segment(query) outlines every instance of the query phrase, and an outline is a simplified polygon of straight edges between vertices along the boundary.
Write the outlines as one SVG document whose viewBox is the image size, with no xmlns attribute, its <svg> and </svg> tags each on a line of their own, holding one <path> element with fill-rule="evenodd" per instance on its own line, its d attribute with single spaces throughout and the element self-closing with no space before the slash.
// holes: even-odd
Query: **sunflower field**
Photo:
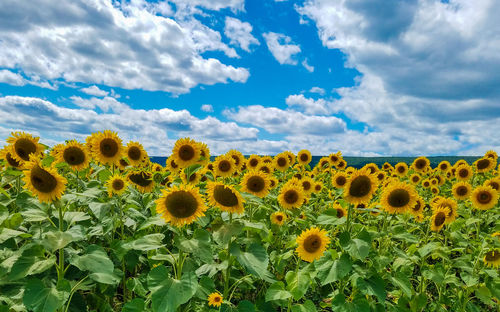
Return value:
<svg viewBox="0 0 500 312">
<path fill-rule="evenodd" d="M 40 143 L 39 138 L 23 132 L 12 132 L 0 153 L 0 311 L 74 312 L 79 311 L 241 311 L 285 311 L 302 312 L 325 311 L 500 311 L 500 239 L 499 206 L 500 178 L 496 151 L 490 151 L 473 163 L 461 160 L 453 164 L 444 161 L 432 169 L 427 157 L 418 157 L 410 164 L 369 164 L 357 169 L 349 166 L 339 151 L 323 158 L 311 169 L 311 152 L 302 149 L 297 155 L 288 151 L 272 156 L 245 155 L 233 149 L 211 161 L 208 145 L 188 138 L 178 139 L 164 166 L 151 161 L 140 142 L 124 143 L 115 132 L 106 130 L 89 136 L 85 142 L 70 140 L 50 148 Z"/>
</svg>

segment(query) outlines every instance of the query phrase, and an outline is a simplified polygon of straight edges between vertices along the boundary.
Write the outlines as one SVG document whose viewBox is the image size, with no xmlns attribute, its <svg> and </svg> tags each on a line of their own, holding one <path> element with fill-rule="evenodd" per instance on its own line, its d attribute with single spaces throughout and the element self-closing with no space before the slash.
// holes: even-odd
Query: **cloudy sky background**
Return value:
<svg viewBox="0 0 500 312">
<path fill-rule="evenodd" d="M 82 140 L 92 132 L 108 129 L 117 131 L 125 143 L 130 140 L 140 141 L 151 155 L 168 156 L 176 139 L 187 136 L 206 142 L 214 155 L 236 148 L 245 153 L 273 154 L 285 150 L 310 149 L 315 156 L 340 150 L 348 156 L 403 155 L 479 155 L 490 149 L 500 150 L 500 4 L 498 0 L 309 0 L 305 1 L 251 0 L 175 0 L 171 1 L 59 0 L 39 0 L 35 6 L 32 1 L 2 0 L 0 4 L 0 139 L 5 140 L 11 131 L 22 130 L 41 136 L 41 142 L 51 145 L 73 138 Z"/>
</svg>

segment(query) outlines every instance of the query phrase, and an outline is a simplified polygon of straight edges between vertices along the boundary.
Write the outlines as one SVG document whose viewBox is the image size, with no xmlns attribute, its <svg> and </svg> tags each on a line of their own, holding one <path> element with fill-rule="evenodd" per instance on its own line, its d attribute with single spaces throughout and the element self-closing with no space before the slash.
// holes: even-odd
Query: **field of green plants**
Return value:
<svg viewBox="0 0 500 312">
<path fill-rule="evenodd" d="M 186 138 L 178 139 L 164 166 L 152 163 L 140 142 L 124 143 L 115 132 L 103 131 L 89 136 L 85 142 L 70 141 L 51 147 L 41 144 L 39 138 L 23 132 L 12 132 L 0 154 L 0 311 L 74 312 L 79 311 L 285 311 L 302 312 L 325 311 L 500 311 L 500 211 L 499 204 L 500 178 L 496 151 L 489 151 L 472 164 L 462 159 L 452 164 L 444 160 L 432 167 L 427 157 L 418 157 L 410 164 L 367 164 L 359 169 L 353 168 L 337 151 L 323 158 L 311 169 L 311 153 L 305 149 L 295 153 L 287 151 L 271 156 L 243 155 L 234 149 L 211 160 L 208 145 Z"/>
</svg>

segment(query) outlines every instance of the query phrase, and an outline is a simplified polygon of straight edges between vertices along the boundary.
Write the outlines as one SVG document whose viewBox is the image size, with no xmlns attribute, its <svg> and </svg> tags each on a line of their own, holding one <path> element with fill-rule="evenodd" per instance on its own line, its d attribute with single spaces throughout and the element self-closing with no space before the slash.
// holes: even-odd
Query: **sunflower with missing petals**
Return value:
<svg viewBox="0 0 500 312">
<path fill-rule="evenodd" d="M 86 147 L 82 144 L 74 140 L 68 142 L 64 145 L 59 147 L 56 156 L 56 161 L 60 163 L 65 161 L 72 169 L 77 171 L 82 170 L 88 167 L 90 159 L 89 155 L 88 155 Z"/>
<path fill-rule="evenodd" d="M 126 189 L 128 184 L 126 179 L 122 176 L 116 173 L 114 175 L 110 177 L 106 183 L 106 185 L 108 192 L 109 197 L 112 197 L 113 194 L 121 195 Z"/>
<path fill-rule="evenodd" d="M 258 170 L 264 173 L 270 175 L 274 170 L 274 166 L 273 168 L 272 163 L 262 163 L 258 168 Z"/>
<path fill-rule="evenodd" d="M 364 169 L 355 171 L 352 176 L 348 180 L 345 187 L 344 186 L 343 196 L 346 201 L 354 205 L 363 204 L 368 204 L 370 201 L 378 186 L 378 182 L 375 175 L 370 174 L 368 170 Z"/>
<path fill-rule="evenodd" d="M 431 230 L 437 232 L 439 232 L 445 224 L 446 222 L 446 216 L 450 214 L 450 212 L 448 208 L 441 206 L 439 207 L 433 211 L 433 214 L 431 218 Z"/>
<path fill-rule="evenodd" d="M 500 179 L 499 177 L 495 177 L 490 179 L 489 179 L 484 182 L 483 185 L 488 186 L 489 186 L 494 189 L 498 192 L 500 192 Z"/>
<path fill-rule="evenodd" d="M 216 176 L 223 177 L 229 177 L 233 175 L 233 174 L 236 170 L 235 160 L 230 156 L 224 155 L 222 155 L 217 157 L 213 163 L 214 173 Z"/>
<path fill-rule="evenodd" d="M 167 171 L 171 172 L 172 174 L 176 175 L 180 172 L 182 168 L 177 164 L 175 159 L 173 159 L 175 158 L 171 156 L 167 158 L 165 167 Z"/>
<path fill-rule="evenodd" d="M 6 146 L 1 149 L 0 150 L 0 159 L 4 159 L 7 163 L 10 166 L 17 169 L 22 169 L 23 167 L 23 162 L 20 162 L 13 158 L 9 148 L 10 147 Z"/>
<path fill-rule="evenodd" d="M 116 133 L 109 130 L 107 130 L 98 133 L 93 139 L 91 144 L 92 148 L 91 152 L 94 159 L 103 164 L 107 164 L 109 165 L 117 163 L 121 159 L 123 152 L 123 148 L 121 140 Z"/>
<path fill-rule="evenodd" d="M 496 249 L 495 249 L 488 251 L 485 255 L 483 259 L 484 262 L 487 267 L 490 266 L 494 268 L 496 268 L 500 266 L 500 250 Z"/>
<path fill-rule="evenodd" d="M 205 143 L 197 142 L 198 146 L 198 148 L 200 151 L 200 157 L 198 161 L 199 164 L 205 165 L 209 163 L 210 161 L 210 151 L 208 147 Z"/>
<path fill-rule="evenodd" d="M 317 259 L 321 258 L 330 242 L 329 238 L 326 231 L 314 227 L 309 229 L 302 232 L 298 238 L 297 236 L 296 242 L 298 245 L 296 251 L 299 257 L 303 260 L 308 262 L 312 262 Z"/>
<path fill-rule="evenodd" d="M 211 206 L 216 207 L 226 212 L 242 214 L 244 211 L 244 207 L 243 205 L 244 201 L 240 193 L 233 187 L 220 182 L 208 182 L 207 187 L 208 202 Z"/>
<path fill-rule="evenodd" d="M 297 160 L 300 165 L 306 165 L 310 163 L 312 159 L 312 157 L 310 151 L 304 149 L 300 151 L 299 151 L 297 155 Z"/>
<path fill-rule="evenodd" d="M 391 214 L 398 213 L 403 213 L 408 212 L 408 210 L 415 206 L 417 199 L 418 195 L 413 186 L 399 182 L 390 184 L 387 188 L 385 188 L 381 196 L 380 202 L 384 210 Z"/>
<path fill-rule="evenodd" d="M 493 208 L 498 202 L 499 196 L 498 192 L 489 186 L 478 186 L 471 192 L 470 199 L 474 207 L 475 208 L 481 210 L 487 210 Z"/>
<path fill-rule="evenodd" d="M 208 299 L 208 305 L 214 307 L 220 307 L 223 302 L 223 296 L 216 292 L 209 294 L 207 301 Z"/>
<path fill-rule="evenodd" d="M 270 181 L 268 177 L 265 173 L 258 171 L 249 171 L 244 175 L 240 184 L 242 187 L 242 191 L 250 193 L 263 199 L 268 193 L 270 189 Z"/>
<path fill-rule="evenodd" d="M 189 177 L 189 181 L 185 170 L 182 170 L 179 174 L 182 181 L 185 184 L 197 185 L 201 180 L 202 176 L 202 170 L 198 170 L 194 172 L 191 172 L 191 174 Z"/>
<path fill-rule="evenodd" d="M 31 191 L 36 196 L 37 196 L 40 202 L 52 202 L 60 198 L 66 189 L 67 180 L 57 172 L 55 168 L 43 166 L 40 160 L 33 153 L 30 157 L 30 161 L 24 164 L 25 168 L 23 180 L 25 183 L 24 187 Z"/>
<path fill-rule="evenodd" d="M 135 187 L 142 193 L 147 193 L 152 191 L 154 187 L 155 183 L 154 181 L 151 173 L 147 171 L 143 170 L 134 170 L 128 174 L 127 178 L 132 184 Z"/>
<path fill-rule="evenodd" d="M 38 157 L 43 150 L 43 146 L 38 143 L 40 137 L 34 137 L 30 134 L 23 132 L 11 132 L 11 136 L 6 140 L 10 147 L 10 154 L 16 161 L 21 162 L 25 162 L 30 161 L 30 155 Z"/>
<path fill-rule="evenodd" d="M 285 213 L 281 212 L 276 212 L 272 214 L 271 213 L 270 219 L 272 224 L 280 225 L 280 226 L 284 224 L 287 219 L 287 215 Z"/>
<path fill-rule="evenodd" d="M 177 165 L 183 168 L 187 167 L 197 162 L 200 158 L 200 154 L 201 152 L 198 144 L 193 140 L 189 138 L 182 138 L 177 140 L 173 148 L 171 156 Z"/>
<path fill-rule="evenodd" d="M 142 145 L 138 142 L 134 142 L 130 141 L 127 145 L 125 149 L 125 155 L 127 156 L 129 163 L 133 166 L 138 166 L 142 165 L 142 160 L 146 158 L 147 158 L 147 154 Z"/>
<path fill-rule="evenodd" d="M 429 159 L 423 156 L 416 158 L 413 162 L 411 167 L 412 167 L 414 171 L 420 173 L 424 173 L 430 165 L 430 163 Z"/>
<path fill-rule="evenodd" d="M 336 152 L 338 153 L 331 153 L 328 157 L 329 161 L 331 166 L 337 166 L 338 162 L 342 159 L 342 155 L 340 151 Z"/>
<path fill-rule="evenodd" d="M 292 209 L 301 207 L 306 197 L 303 190 L 302 186 L 298 185 L 294 183 L 286 183 L 281 189 L 278 197 L 278 201 L 281 207 L 285 209 Z"/>
<path fill-rule="evenodd" d="M 187 185 L 178 185 L 162 191 L 162 195 L 156 202 L 156 210 L 167 223 L 170 223 L 174 226 L 179 227 L 192 223 L 197 219 L 204 216 L 204 212 L 208 209 L 203 201 L 198 188 Z"/>
</svg>

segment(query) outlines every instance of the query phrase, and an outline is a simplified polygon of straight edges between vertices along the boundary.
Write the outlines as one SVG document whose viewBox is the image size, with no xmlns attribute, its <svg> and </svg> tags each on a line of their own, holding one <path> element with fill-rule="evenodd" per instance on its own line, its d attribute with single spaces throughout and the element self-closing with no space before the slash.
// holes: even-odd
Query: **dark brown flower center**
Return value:
<svg viewBox="0 0 500 312">
<path fill-rule="evenodd" d="M 259 170 L 267 174 L 271 173 L 270 172 L 270 168 L 266 166 L 262 166 Z"/>
<path fill-rule="evenodd" d="M 440 167 L 441 170 L 443 171 L 447 169 L 448 167 L 448 165 L 446 164 L 441 164 Z"/>
<path fill-rule="evenodd" d="M 304 243 L 303 243 L 305 251 L 309 253 L 313 253 L 319 250 L 321 246 L 321 238 L 317 235 L 314 234 L 309 236 L 304 240 Z"/>
<path fill-rule="evenodd" d="M 334 155 L 333 154 L 330 158 L 331 161 L 335 163 L 336 162 L 338 161 L 338 156 Z"/>
<path fill-rule="evenodd" d="M 281 215 L 277 215 L 276 218 L 276 220 L 280 222 L 283 221 L 283 216 Z"/>
<path fill-rule="evenodd" d="M 303 181 L 302 184 L 303 189 L 306 191 L 309 191 L 307 190 L 311 189 L 311 183 L 308 181 Z"/>
<path fill-rule="evenodd" d="M 388 197 L 388 202 L 390 206 L 398 208 L 403 207 L 409 203 L 410 199 L 410 195 L 407 190 L 401 189 L 396 189 L 391 192 Z"/>
<path fill-rule="evenodd" d="M 337 166 L 338 168 L 342 168 L 345 167 L 346 163 L 342 161 L 340 161 Z"/>
<path fill-rule="evenodd" d="M 371 184 L 371 180 L 366 176 L 361 175 L 353 179 L 349 188 L 349 194 L 354 197 L 362 197 L 368 195 L 370 192 L 372 187 Z"/>
<path fill-rule="evenodd" d="M 315 186 L 315 190 L 318 191 L 320 191 L 322 187 L 320 186 L 322 185 L 316 184 Z"/>
<path fill-rule="evenodd" d="M 118 152 L 119 148 L 118 144 L 114 139 L 110 138 L 106 138 L 101 141 L 99 146 L 101 154 L 108 158 L 111 158 L 115 156 Z"/>
<path fill-rule="evenodd" d="M 342 209 L 336 208 L 336 215 L 338 218 L 342 218 L 344 215 L 344 211 Z"/>
<path fill-rule="evenodd" d="M 29 161 L 29 155 L 36 152 L 37 148 L 35 144 L 35 143 L 28 139 L 22 138 L 15 141 L 14 148 L 18 156 L 25 161 Z"/>
<path fill-rule="evenodd" d="M 227 172 L 231 170 L 231 163 L 227 160 L 223 160 L 218 163 L 218 169 L 222 172 Z"/>
<path fill-rule="evenodd" d="M 168 195 L 165 201 L 165 207 L 173 217 L 178 218 L 187 218 L 193 216 L 196 212 L 198 207 L 198 203 L 195 197 L 190 193 L 182 190 L 180 191 L 176 191 Z"/>
<path fill-rule="evenodd" d="M 465 178 L 469 175 L 469 171 L 466 169 L 464 168 L 459 170 L 459 175 L 461 178 Z"/>
<path fill-rule="evenodd" d="M 195 155 L 195 150 L 191 145 L 185 144 L 187 145 L 182 145 L 179 149 L 178 154 L 179 158 L 183 160 L 184 161 L 188 161 L 193 159 Z"/>
<path fill-rule="evenodd" d="M 136 146 L 133 146 L 128 149 L 128 158 L 135 161 L 141 160 L 140 159 L 142 155 L 140 148 Z"/>
<path fill-rule="evenodd" d="M 399 166 L 398 165 L 397 170 L 399 173 L 404 173 L 405 171 L 405 167 L 403 166 Z"/>
<path fill-rule="evenodd" d="M 121 190 L 122 188 L 123 190 L 124 185 L 124 181 L 120 179 L 116 179 L 114 180 L 113 180 L 112 184 L 112 188 L 117 191 Z"/>
<path fill-rule="evenodd" d="M 145 187 L 149 186 L 153 181 L 152 182 L 151 175 L 148 173 L 144 172 L 140 172 L 138 173 L 134 173 L 129 176 L 129 179 L 134 183 L 140 186 Z"/>
<path fill-rule="evenodd" d="M 119 161 L 121 166 L 125 167 L 128 166 L 128 162 L 124 159 L 120 159 L 120 161 Z"/>
<path fill-rule="evenodd" d="M 249 166 L 252 167 L 256 167 L 258 165 L 259 161 L 257 159 L 253 158 L 249 161 Z"/>
<path fill-rule="evenodd" d="M 238 199 L 236 195 L 234 194 L 232 190 L 221 185 L 217 185 L 214 189 L 213 195 L 215 200 L 220 204 L 226 207 L 232 207 L 238 205 Z"/>
<path fill-rule="evenodd" d="M 12 157 L 10 153 L 7 153 L 6 155 L 6 159 L 10 166 L 17 168 L 20 166 L 20 163 Z"/>
<path fill-rule="evenodd" d="M 468 191 L 468 188 L 467 187 L 462 185 L 462 186 L 457 187 L 456 192 L 457 195 L 459 196 L 463 196 L 467 195 Z"/>
<path fill-rule="evenodd" d="M 489 184 L 489 186 L 498 191 L 500 187 L 500 186 L 497 182 L 493 181 L 492 180 Z"/>
<path fill-rule="evenodd" d="M 237 167 L 240 163 L 240 158 L 236 155 L 231 155 L 231 157 L 235 160 L 235 164 Z"/>
<path fill-rule="evenodd" d="M 287 161 L 284 157 L 280 157 L 279 159 L 278 157 L 277 163 L 279 167 L 285 167 L 287 165 Z"/>
<path fill-rule="evenodd" d="M 490 160 L 488 159 L 482 159 L 477 162 L 477 167 L 479 170 L 486 169 L 490 164 Z"/>
<path fill-rule="evenodd" d="M 302 153 L 300 156 L 300 160 L 303 162 L 304 162 L 308 161 L 309 157 L 306 153 Z"/>
<path fill-rule="evenodd" d="M 289 190 L 285 192 L 284 196 L 283 196 L 286 203 L 289 204 L 293 204 L 297 203 L 298 199 L 299 199 L 299 195 L 296 190 Z"/>
<path fill-rule="evenodd" d="M 416 175 L 412 177 L 412 182 L 416 183 L 420 180 L 419 176 L 416 176 Z"/>
<path fill-rule="evenodd" d="M 491 262 L 496 261 L 500 259 L 500 252 L 496 250 L 494 250 L 486 253 L 485 256 L 486 261 Z"/>
<path fill-rule="evenodd" d="M 434 224 L 437 228 L 438 227 L 445 223 L 446 218 L 446 214 L 443 212 L 439 212 L 436 216 L 434 220 Z"/>
<path fill-rule="evenodd" d="M 421 169 L 425 168 L 426 164 L 427 166 L 427 161 L 426 163 L 425 159 L 418 159 L 415 164 L 416 169 Z M 403 171 L 399 171 L 402 172 L 404 171 L 404 168 L 403 167 Z"/>
<path fill-rule="evenodd" d="M 412 207 L 413 211 L 417 212 L 420 211 L 421 207 L 422 209 L 422 206 L 419 200 L 418 199 L 415 205 L 415 206 Z"/>
<path fill-rule="evenodd" d="M 476 196 L 477 201 L 482 204 L 486 204 L 490 202 L 492 199 L 492 194 L 489 193 L 491 192 L 485 191 L 480 191 Z"/>
<path fill-rule="evenodd" d="M 55 177 L 47 171 L 36 165 L 31 171 L 30 178 L 32 184 L 35 189 L 40 192 L 45 193 L 49 193 L 55 190 L 57 186 L 57 181 Z"/>
<path fill-rule="evenodd" d="M 346 177 L 342 176 L 338 176 L 337 178 L 336 176 L 336 183 L 338 186 L 342 186 L 345 185 L 345 184 L 347 181 Z"/>
<path fill-rule="evenodd" d="M 247 188 L 252 192 L 253 192 L 257 193 L 262 191 L 265 187 L 265 181 L 262 177 L 258 176 L 251 176 L 247 181 Z"/>
<path fill-rule="evenodd" d="M 85 153 L 78 147 L 73 146 L 65 149 L 63 153 L 63 157 L 66 163 L 71 166 L 76 166 L 82 164 L 85 160 Z"/>
</svg>

